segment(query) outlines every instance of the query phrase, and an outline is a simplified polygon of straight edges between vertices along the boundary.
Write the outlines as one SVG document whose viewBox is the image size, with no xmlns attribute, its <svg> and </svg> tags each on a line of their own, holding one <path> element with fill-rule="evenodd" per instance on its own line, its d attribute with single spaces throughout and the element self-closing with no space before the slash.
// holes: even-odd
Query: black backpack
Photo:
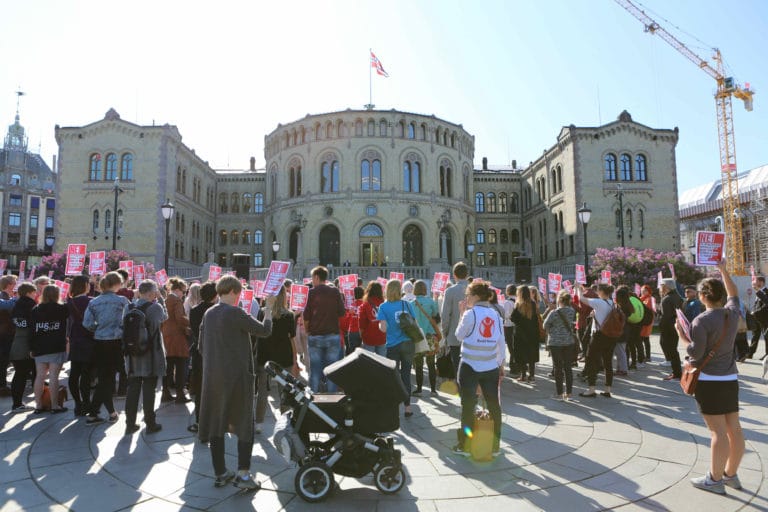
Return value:
<svg viewBox="0 0 768 512">
<path fill-rule="evenodd" d="M 146 354 L 152 348 L 152 341 L 147 328 L 146 321 L 146 311 L 152 303 L 148 302 L 139 307 L 134 304 L 129 304 L 129 309 L 123 318 L 123 351 L 124 355 L 135 357 Z"/>
</svg>

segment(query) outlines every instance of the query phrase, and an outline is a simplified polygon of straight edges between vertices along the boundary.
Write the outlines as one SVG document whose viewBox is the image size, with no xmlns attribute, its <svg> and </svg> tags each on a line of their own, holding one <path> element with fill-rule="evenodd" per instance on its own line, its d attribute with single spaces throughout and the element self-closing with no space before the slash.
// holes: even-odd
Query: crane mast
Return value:
<svg viewBox="0 0 768 512">
<path fill-rule="evenodd" d="M 715 68 L 706 60 L 700 57 L 662 27 L 630 0 L 614 0 L 643 24 L 646 32 L 659 36 L 689 60 L 717 81 L 717 91 L 715 95 L 718 124 L 718 135 L 720 155 L 724 228 L 726 235 L 726 259 L 729 270 L 735 275 L 745 275 L 744 248 L 740 210 L 732 104 L 733 95 L 742 100 L 747 111 L 752 111 L 754 91 L 750 90 L 749 83 L 743 88 L 734 82 L 733 78 L 725 76 L 721 53 L 715 47 L 713 58 Z"/>
</svg>

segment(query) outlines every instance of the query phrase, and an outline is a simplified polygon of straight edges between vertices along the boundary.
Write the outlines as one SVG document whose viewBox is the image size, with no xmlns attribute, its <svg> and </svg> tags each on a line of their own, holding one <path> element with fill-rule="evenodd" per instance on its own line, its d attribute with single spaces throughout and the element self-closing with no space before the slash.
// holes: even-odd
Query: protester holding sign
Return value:
<svg viewBox="0 0 768 512">
<path fill-rule="evenodd" d="M 364 349 L 378 354 L 382 356 L 386 356 L 386 336 L 378 327 L 379 321 L 377 318 L 378 308 L 384 302 L 382 285 L 377 281 L 370 281 L 367 286 L 363 296 L 363 302 L 359 310 L 359 314 L 360 330 Z"/>
</svg>

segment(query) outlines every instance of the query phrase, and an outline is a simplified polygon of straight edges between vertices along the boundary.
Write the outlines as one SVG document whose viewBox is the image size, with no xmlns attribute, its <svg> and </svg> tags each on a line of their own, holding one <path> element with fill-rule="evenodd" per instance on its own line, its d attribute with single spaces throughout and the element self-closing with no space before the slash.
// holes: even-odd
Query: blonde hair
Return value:
<svg viewBox="0 0 768 512">
<path fill-rule="evenodd" d="M 566 290 L 561 290 L 558 294 L 557 299 L 558 303 L 562 305 L 563 306 L 570 306 L 572 301 L 570 293 Z"/>
<path fill-rule="evenodd" d="M 386 301 L 393 302 L 401 300 L 402 292 L 402 285 L 400 281 L 395 279 L 392 279 L 387 282 L 385 294 Z"/>
<path fill-rule="evenodd" d="M 115 271 L 111 271 L 104 275 L 99 282 L 99 287 L 102 292 L 110 290 L 116 286 L 123 284 L 123 278 L 119 273 Z"/>
<path fill-rule="evenodd" d="M 267 297 L 266 302 L 272 309 L 272 318 L 274 321 L 287 313 L 291 313 L 290 309 L 286 305 L 287 293 L 287 289 L 285 285 L 283 285 L 277 295 Z"/>
</svg>

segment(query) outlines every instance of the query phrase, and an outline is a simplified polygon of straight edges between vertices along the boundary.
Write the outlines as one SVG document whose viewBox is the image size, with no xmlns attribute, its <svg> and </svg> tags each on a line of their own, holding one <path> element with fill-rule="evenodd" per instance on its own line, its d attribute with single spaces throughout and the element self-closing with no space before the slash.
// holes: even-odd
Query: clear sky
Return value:
<svg viewBox="0 0 768 512">
<path fill-rule="evenodd" d="M 720 177 L 713 80 L 658 37 L 644 33 L 642 24 L 612 0 L 520 0 L 258 1 L 134 0 L 130 2 L 54 0 L 6 1 L 0 10 L 0 125 L 12 124 L 18 86 L 27 94 L 21 100 L 21 119 L 28 132 L 31 148 L 50 162 L 56 151 L 53 125 L 76 126 L 100 120 L 109 108 L 115 108 L 125 120 L 141 124 L 175 124 L 186 143 L 215 168 L 246 168 L 251 155 L 263 166 L 263 137 L 281 123 L 288 123 L 309 114 L 363 107 L 369 97 L 369 47 L 377 54 L 391 77 L 373 77 L 373 100 L 377 107 L 429 114 L 463 125 L 476 139 L 475 166 L 486 156 L 491 164 L 528 164 L 554 143 L 562 125 L 592 126 L 613 121 L 626 108 L 636 121 L 655 128 L 680 128 L 677 162 L 680 191 Z M 712 45 L 720 48 L 733 77 L 757 90 L 754 111 L 748 114 L 737 99 L 734 104 L 738 170 L 746 170 L 768 163 L 765 132 L 768 125 L 768 0 L 643 0 L 654 19 L 707 59 Z"/>
</svg>

